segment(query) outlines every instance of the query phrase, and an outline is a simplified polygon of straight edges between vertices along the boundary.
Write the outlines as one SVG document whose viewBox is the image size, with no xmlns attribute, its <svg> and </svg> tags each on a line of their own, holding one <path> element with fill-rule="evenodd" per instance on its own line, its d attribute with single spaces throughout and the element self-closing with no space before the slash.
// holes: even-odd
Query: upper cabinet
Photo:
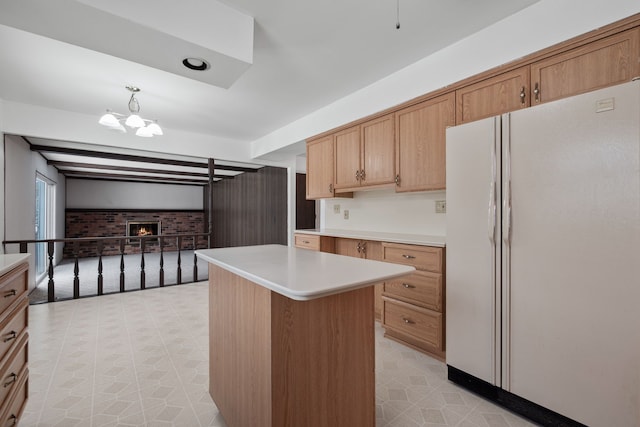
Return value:
<svg viewBox="0 0 640 427">
<path fill-rule="evenodd" d="M 501 114 L 530 106 L 529 87 L 529 67 L 526 66 L 479 82 L 462 88 L 456 91 L 456 125 Z"/>
<path fill-rule="evenodd" d="M 532 105 L 559 99 L 621 83 L 627 82 L 640 75 L 640 28 L 634 28 L 551 57 L 531 65 L 531 79 Z"/>
<path fill-rule="evenodd" d="M 394 123 L 393 114 L 390 114 L 344 130 L 334 134 L 335 142 L 335 192 L 351 191 L 369 187 L 393 184 L 395 177 L 395 162 Z"/>
<path fill-rule="evenodd" d="M 396 113 L 396 191 L 401 192 L 445 189 L 445 132 L 447 127 L 455 125 L 455 93 L 450 93 L 401 110 Z"/>
<path fill-rule="evenodd" d="M 306 199 L 330 198 L 334 196 L 334 143 L 333 136 L 327 136 L 307 143 L 307 180 Z"/>
<path fill-rule="evenodd" d="M 640 13 L 621 21 L 532 54 L 506 65 L 501 66 L 390 109 L 382 116 L 361 119 L 332 133 L 313 140 L 307 144 L 307 198 L 350 197 L 353 191 L 394 185 L 397 192 L 442 190 L 446 188 L 445 175 L 445 127 L 466 123 L 629 81 L 640 76 Z"/>
<path fill-rule="evenodd" d="M 344 130 L 334 134 L 335 148 L 335 189 L 340 190 L 352 188 L 359 186 L 361 165 L 360 156 L 361 149 L 360 132 L 360 125 Z"/>
</svg>

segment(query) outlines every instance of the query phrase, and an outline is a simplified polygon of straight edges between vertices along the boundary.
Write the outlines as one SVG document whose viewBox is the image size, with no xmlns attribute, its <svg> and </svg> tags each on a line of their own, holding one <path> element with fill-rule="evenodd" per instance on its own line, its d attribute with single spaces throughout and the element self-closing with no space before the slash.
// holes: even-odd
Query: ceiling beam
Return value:
<svg viewBox="0 0 640 427">
<path fill-rule="evenodd" d="M 169 170 L 153 169 L 108 165 L 85 163 L 70 162 L 64 161 L 48 160 L 46 164 L 52 165 L 58 168 L 64 173 L 66 167 L 80 168 L 123 171 L 132 172 L 139 172 L 153 174 L 160 174 L 209 178 L 208 173 L 199 173 L 183 171 L 175 171 Z M 223 179 L 233 179 L 235 175 L 226 175 L 214 174 L 213 177 Z"/>
<path fill-rule="evenodd" d="M 146 176 L 140 175 L 114 174 L 95 172 L 67 171 L 60 171 L 65 177 L 80 178 L 97 178 L 105 180 L 116 180 L 139 181 L 164 183 L 171 183 L 175 182 L 190 183 L 203 186 L 208 184 L 207 180 L 185 178 L 163 177 L 155 177 L 147 175 Z"/>
<path fill-rule="evenodd" d="M 90 157 L 117 160 L 150 163 L 172 165 L 177 166 L 192 167 L 208 169 L 208 163 L 204 162 L 198 162 L 170 159 L 158 158 L 126 154 L 105 152 L 64 147 L 57 147 L 41 145 L 31 145 L 31 151 L 54 153 Z M 255 172 L 260 168 L 254 168 L 216 164 L 216 169 L 223 170 L 241 172 Z"/>
</svg>

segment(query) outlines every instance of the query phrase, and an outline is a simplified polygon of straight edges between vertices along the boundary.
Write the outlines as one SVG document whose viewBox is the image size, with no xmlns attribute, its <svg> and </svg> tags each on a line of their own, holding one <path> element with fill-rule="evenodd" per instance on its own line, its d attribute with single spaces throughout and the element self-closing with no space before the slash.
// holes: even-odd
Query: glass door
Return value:
<svg viewBox="0 0 640 427">
<path fill-rule="evenodd" d="M 54 185 L 43 177 L 37 175 L 36 180 L 35 221 L 35 239 L 38 240 L 53 238 L 53 215 L 54 211 L 53 206 L 53 199 Z M 35 262 L 37 279 L 39 279 L 46 273 L 47 265 L 47 243 L 35 243 Z"/>
</svg>

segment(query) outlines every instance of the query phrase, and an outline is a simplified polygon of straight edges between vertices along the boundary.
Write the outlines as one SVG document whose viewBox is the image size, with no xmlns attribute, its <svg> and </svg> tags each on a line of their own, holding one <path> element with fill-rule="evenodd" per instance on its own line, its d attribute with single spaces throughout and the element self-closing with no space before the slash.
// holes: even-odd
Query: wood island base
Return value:
<svg viewBox="0 0 640 427">
<path fill-rule="evenodd" d="M 375 423 L 375 370 L 373 285 L 346 292 L 304 301 L 291 299 L 213 264 L 209 264 L 209 312 L 210 394 L 229 427 L 258 426 L 293 426 L 320 427 L 328 426 L 373 427 Z"/>
</svg>

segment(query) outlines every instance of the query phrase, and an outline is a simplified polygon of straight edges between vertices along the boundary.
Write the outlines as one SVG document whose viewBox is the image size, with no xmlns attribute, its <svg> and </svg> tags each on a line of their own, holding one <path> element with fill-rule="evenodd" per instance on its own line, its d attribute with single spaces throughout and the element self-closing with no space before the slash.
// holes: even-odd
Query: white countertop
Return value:
<svg viewBox="0 0 640 427">
<path fill-rule="evenodd" d="M 26 254 L 21 253 L 19 254 L 8 254 L 0 255 L 0 276 L 8 272 L 14 268 L 19 264 L 23 262 L 28 260 L 30 254 L 26 253 Z"/>
<path fill-rule="evenodd" d="M 382 232 L 349 230 L 331 229 L 309 229 L 307 230 L 296 230 L 295 233 L 300 233 L 349 238 L 396 243 L 413 244 L 427 246 L 442 247 L 446 247 L 446 236 L 437 236 Z"/>
<path fill-rule="evenodd" d="M 308 300 L 356 289 L 389 279 L 405 275 L 415 271 L 413 267 L 383 262 L 362 259 L 279 245 L 263 245 L 213 249 L 197 250 L 196 255 L 200 258 L 287 297 L 296 300 Z"/>
</svg>

